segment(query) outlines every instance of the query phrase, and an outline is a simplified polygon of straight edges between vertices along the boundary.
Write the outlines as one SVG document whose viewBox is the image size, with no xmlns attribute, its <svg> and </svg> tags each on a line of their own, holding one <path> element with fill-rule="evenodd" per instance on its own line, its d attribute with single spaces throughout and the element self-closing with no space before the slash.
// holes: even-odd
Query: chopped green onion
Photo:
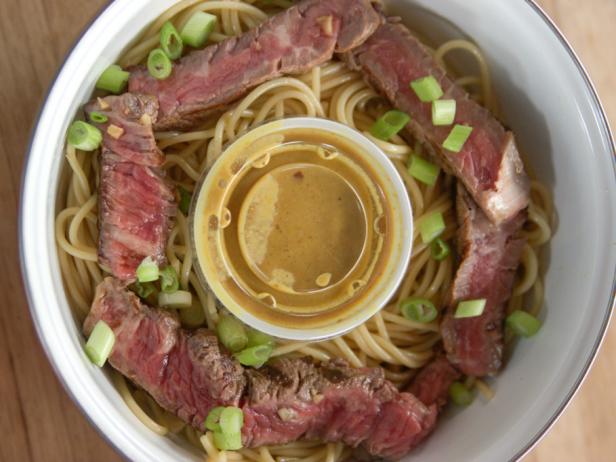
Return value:
<svg viewBox="0 0 616 462">
<path fill-rule="evenodd" d="M 375 137 L 384 141 L 388 140 L 394 135 L 398 133 L 410 121 L 410 117 L 406 113 L 396 110 L 390 110 L 376 120 L 369 132 Z"/>
<path fill-rule="evenodd" d="M 96 83 L 96 88 L 116 94 L 122 93 L 127 85 L 130 76 L 129 72 L 123 70 L 119 65 L 113 64 L 103 71 Z"/>
<path fill-rule="evenodd" d="M 468 138 L 473 131 L 473 127 L 462 125 L 456 124 L 452 129 L 450 133 L 443 143 L 443 147 L 448 150 L 456 153 L 461 151 Z"/>
<path fill-rule="evenodd" d="M 151 76 L 155 77 L 157 79 L 161 80 L 165 79 L 169 77 L 172 71 L 172 62 L 162 49 L 158 48 L 152 50 L 148 56 L 147 65 L 148 70 Z"/>
<path fill-rule="evenodd" d="M 212 431 L 222 431 L 219 423 L 221 415 L 225 408 L 224 406 L 219 406 L 212 409 L 208 414 L 205 421 L 205 428 Z"/>
<path fill-rule="evenodd" d="M 541 322 L 531 314 L 521 310 L 515 310 L 506 318 L 506 325 L 518 335 L 525 337 L 530 337 L 536 334 L 541 327 Z"/>
<path fill-rule="evenodd" d="M 192 305 L 192 296 L 191 292 L 186 291 L 182 290 L 178 290 L 172 293 L 168 293 L 160 292 L 158 295 L 158 302 L 159 306 L 173 308 L 190 308 Z"/>
<path fill-rule="evenodd" d="M 206 418 L 205 423 L 205 428 L 210 431 L 214 432 L 214 443 L 218 449 L 225 450 L 236 450 L 241 448 L 241 431 L 244 422 L 244 418 L 242 410 L 236 407 L 221 407 L 219 406 L 212 409 Z"/>
<path fill-rule="evenodd" d="M 142 283 L 145 282 L 152 282 L 158 280 L 159 276 L 159 269 L 157 264 L 153 260 L 149 255 L 148 257 L 144 258 L 137 268 L 136 271 L 137 280 Z"/>
<path fill-rule="evenodd" d="M 436 238 L 431 245 L 431 255 L 433 259 L 437 261 L 441 261 L 448 257 L 450 253 L 450 248 L 448 244 L 440 238 Z"/>
<path fill-rule="evenodd" d="M 179 281 L 177 273 L 173 266 L 169 265 L 160 271 L 161 287 L 161 291 L 165 293 L 172 293 L 176 292 L 179 288 Z"/>
<path fill-rule="evenodd" d="M 193 328 L 202 326 L 205 321 L 205 313 L 203 309 L 199 303 L 193 303 L 191 306 L 186 308 L 179 311 L 180 319 L 183 326 L 189 327 Z"/>
<path fill-rule="evenodd" d="M 453 99 L 447 99 L 445 100 L 436 100 L 432 102 L 432 121 L 433 125 L 437 126 L 450 125 L 454 122 L 456 113 L 456 101 Z"/>
<path fill-rule="evenodd" d="M 433 186 L 438 178 L 440 171 L 440 167 L 416 155 L 411 155 L 408 170 L 409 174 L 418 180 L 430 186 Z"/>
<path fill-rule="evenodd" d="M 181 56 L 183 49 L 183 41 L 173 24 L 168 20 L 162 27 L 160 33 L 160 42 L 161 48 L 170 59 L 173 60 L 177 59 Z"/>
<path fill-rule="evenodd" d="M 178 189 L 180 194 L 179 207 L 180 211 L 186 216 L 188 216 L 190 207 L 191 199 L 191 195 L 187 190 L 180 186 Z"/>
<path fill-rule="evenodd" d="M 102 124 L 102 123 L 106 123 L 108 121 L 108 117 L 104 114 L 99 112 L 92 112 L 89 114 L 89 118 L 92 122 Z"/>
<path fill-rule="evenodd" d="M 238 450 L 242 448 L 241 433 L 228 434 L 220 432 L 213 432 L 213 440 L 214 444 L 218 449 L 223 450 Z"/>
<path fill-rule="evenodd" d="M 85 351 L 90 360 L 97 366 L 102 367 L 106 361 L 112 350 L 115 342 L 115 335 L 112 329 L 103 321 L 99 320 L 92 331 L 85 345 Z"/>
<path fill-rule="evenodd" d="M 440 235 L 445 229 L 445 225 L 443 217 L 440 212 L 435 212 L 420 219 L 417 225 L 423 241 L 426 245 L 434 239 Z"/>
<path fill-rule="evenodd" d="M 242 425 L 243 427 L 244 418 L 242 410 L 239 408 L 230 406 L 225 408 L 224 408 L 220 415 L 219 419 L 220 431 L 225 434 L 230 434 L 241 433 Z"/>
<path fill-rule="evenodd" d="M 474 317 L 480 316 L 483 312 L 486 304 L 486 299 L 478 299 L 472 300 L 463 301 L 459 303 L 454 315 L 454 319 Z"/>
<path fill-rule="evenodd" d="M 229 315 L 226 315 L 221 317 L 216 327 L 219 340 L 229 351 L 236 352 L 242 350 L 247 346 L 248 338 L 243 323 L 233 316 Z"/>
<path fill-rule="evenodd" d="M 267 334 L 252 328 L 247 328 L 247 339 L 248 337 L 247 347 L 252 347 L 256 346 L 263 345 L 274 347 L 275 346 L 275 342 L 274 338 Z"/>
<path fill-rule="evenodd" d="M 217 21 L 217 17 L 211 14 L 199 11 L 192 15 L 181 30 L 181 37 L 184 42 L 189 45 L 196 48 L 202 47 L 205 43 L 213 30 Z"/>
<path fill-rule="evenodd" d="M 410 297 L 401 301 L 400 309 L 404 317 L 410 320 L 421 323 L 429 323 L 436 319 L 438 312 L 434 304 L 428 299 L 416 297 Z"/>
<path fill-rule="evenodd" d="M 440 98 L 443 94 L 441 87 L 438 82 L 434 77 L 430 75 L 416 80 L 412 81 L 410 85 L 420 100 L 425 103 L 434 101 Z"/>
<path fill-rule="evenodd" d="M 459 382 L 455 382 L 450 385 L 449 390 L 449 395 L 452 400 L 456 405 L 463 406 L 467 406 L 471 404 L 474 399 L 474 396 L 471 390 L 468 389 L 463 383 Z"/>
<path fill-rule="evenodd" d="M 261 367 L 267 361 L 271 355 L 273 351 L 273 347 L 266 345 L 260 345 L 253 347 L 247 348 L 241 351 L 235 355 L 237 360 L 243 365 L 247 366 L 251 366 L 257 368 Z"/>
<path fill-rule="evenodd" d="M 85 151 L 92 151 L 98 148 L 102 141 L 102 134 L 99 129 L 83 121 L 74 121 L 69 128 L 67 137 L 68 143 L 78 149 Z"/>
<path fill-rule="evenodd" d="M 150 296 L 156 289 L 154 285 L 150 282 L 142 283 L 138 281 L 134 282 L 134 287 L 135 291 L 140 298 L 144 299 Z"/>
</svg>

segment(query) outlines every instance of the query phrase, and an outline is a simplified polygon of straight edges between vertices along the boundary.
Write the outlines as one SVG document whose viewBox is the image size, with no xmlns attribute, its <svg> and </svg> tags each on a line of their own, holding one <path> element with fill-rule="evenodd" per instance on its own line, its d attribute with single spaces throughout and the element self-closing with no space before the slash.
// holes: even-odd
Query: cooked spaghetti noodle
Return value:
<svg viewBox="0 0 616 462">
<path fill-rule="evenodd" d="M 391 107 L 364 82 L 361 75 L 348 69 L 344 63 L 332 60 L 299 77 L 282 77 L 260 85 L 232 106 L 228 111 L 193 131 L 185 133 L 156 132 L 157 143 L 166 155 L 164 168 L 174 184 L 192 192 L 199 178 L 220 155 L 225 145 L 264 120 L 299 115 L 326 117 L 346 124 L 363 132 L 389 156 L 405 183 L 413 208 L 415 220 L 436 211 L 443 213 L 447 228 L 442 237 L 449 240 L 457 233 L 452 195 L 453 178 L 442 173 L 436 184 L 430 187 L 416 181 L 407 171 L 406 162 L 411 153 L 422 154 L 420 143 L 410 145 L 397 135 L 387 143 L 374 138 L 367 132 L 378 116 Z M 431 359 L 440 340 L 438 319 L 428 325 L 414 322 L 401 316 L 399 302 L 410 295 L 428 298 L 441 307 L 456 268 L 451 256 L 440 262 L 430 258 L 430 248 L 420 240 L 415 232 L 411 262 L 396 295 L 384 309 L 364 324 L 344 336 L 320 343 L 284 342 L 279 344 L 272 355 L 307 355 L 323 361 L 340 356 L 356 367 L 383 366 L 387 378 L 402 388 L 415 373 Z M 80 322 L 87 315 L 96 288 L 106 273 L 97 263 L 97 190 L 98 156 L 66 146 L 67 182 L 60 192 L 60 209 L 55 222 L 60 264 L 68 296 Z M 344 460 L 351 452 L 342 445 L 301 441 L 281 446 L 245 449 L 235 452 L 217 450 L 209 433 L 201 434 L 158 406 L 150 396 L 129 384 L 120 374 L 114 372 L 114 383 L 129 407 L 148 428 L 160 435 L 178 434 L 206 453 L 211 461 L 334 461 Z M 168 19 L 180 28 L 196 10 L 217 14 L 219 21 L 209 40 L 216 42 L 255 26 L 280 9 L 291 5 L 288 0 L 260 2 L 183 0 L 161 15 L 119 60 L 122 65 L 140 64 L 157 44 L 160 27 Z M 525 231 L 527 242 L 508 310 L 524 309 L 535 315 L 543 305 L 543 287 L 540 277 L 539 250 L 550 239 L 553 210 L 549 192 L 542 184 L 532 181 L 531 202 Z M 214 328 L 222 310 L 213 294 L 201 286 L 193 267 L 194 256 L 190 246 L 188 220 L 179 212 L 165 250 L 169 261 L 178 272 L 182 289 L 193 292 L 194 306 L 182 315 L 184 326 Z M 488 68 L 479 48 L 465 40 L 455 40 L 443 44 L 435 50 L 435 58 L 444 65 L 444 57 L 453 50 L 468 52 L 478 63 L 479 75 L 461 77 L 457 82 L 490 109 L 495 109 Z M 475 387 L 489 400 L 493 391 L 483 382 L 469 377 L 467 383 Z"/>
</svg>

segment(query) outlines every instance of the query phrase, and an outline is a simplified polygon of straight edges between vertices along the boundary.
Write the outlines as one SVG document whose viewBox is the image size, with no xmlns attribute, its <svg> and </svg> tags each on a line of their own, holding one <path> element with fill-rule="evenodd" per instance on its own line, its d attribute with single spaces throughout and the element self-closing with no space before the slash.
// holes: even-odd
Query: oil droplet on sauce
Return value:
<svg viewBox="0 0 616 462">
<path fill-rule="evenodd" d="M 316 282 L 317 286 L 321 287 L 325 287 L 329 285 L 331 280 L 332 274 L 330 273 L 322 273 L 317 277 Z"/>
</svg>

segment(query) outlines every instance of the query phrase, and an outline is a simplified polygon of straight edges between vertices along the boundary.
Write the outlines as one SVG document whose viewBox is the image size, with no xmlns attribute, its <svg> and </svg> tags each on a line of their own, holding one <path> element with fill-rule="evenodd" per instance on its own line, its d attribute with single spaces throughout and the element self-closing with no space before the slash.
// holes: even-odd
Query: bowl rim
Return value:
<svg viewBox="0 0 616 462">
<path fill-rule="evenodd" d="M 58 363 L 49 349 L 37 311 L 34 307 L 33 294 L 29 270 L 26 266 L 25 249 L 24 206 L 25 187 L 27 174 L 31 167 L 33 143 L 36 137 L 41 117 L 48 103 L 49 97 L 56 85 L 59 77 L 67 62 L 87 32 L 114 4 L 122 2 L 124 0 L 110 0 L 98 10 L 79 33 L 65 54 L 44 95 L 33 123 L 25 155 L 21 177 L 19 201 L 18 234 L 19 255 L 21 275 L 28 303 L 28 308 L 40 343 L 57 378 L 68 395 L 97 433 L 123 458 L 129 460 L 129 453 L 122 448 L 104 432 L 95 422 L 90 413 L 77 398 L 71 387 L 66 381 Z M 599 334 L 595 340 L 590 354 L 579 373 L 572 386 L 547 422 L 538 431 L 509 461 L 519 461 L 535 447 L 555 424 L 581 387 L 597 357 L 600 347 L 605 339 L 616 304 L 616 266 L 615 264 L 612 279 L 612 292 L 602 320 Z M 602 138 L 611 149 L 613 155 L 611 156 L 613 179 L 616 183 L 616 143 L 606 113 L 595 86 L 588 72 L 570 43 L 552 19 L 535 0 L 518 0 L 533 11 L 541 19 L 565 50 L 576 67 L 588 90 L 596 113 L 599 117 L 599 126 Z"/>
</svg>

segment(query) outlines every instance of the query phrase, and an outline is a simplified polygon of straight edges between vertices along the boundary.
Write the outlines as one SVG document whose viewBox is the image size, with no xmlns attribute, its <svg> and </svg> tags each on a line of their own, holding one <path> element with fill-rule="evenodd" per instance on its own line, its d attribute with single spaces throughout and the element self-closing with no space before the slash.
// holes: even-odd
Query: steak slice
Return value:
<svg viewBox="0 0 616 462">
<path fill-rule="evenodd" d="M 409 30 L 395 19 L 391 19 L 382 25 L 360 46 L 343 56 L 351 68 L 361 71 L 372 86 L 389 99 L 394 106 L 410 115 L 411 119 L 406 129 L 417 139 L 426 144 L 444 167 L 462 181 L 473 198 L 495 224 L 510 220 L 529 204 L 529 181 L 518 153 L 513 135 L 504 128 L 489 111 L 472 100 L 462 88 L 457 86 L 433 58 L 431 54 Z M 441 146 L 451 130 L 452 126 L 433 126 L 431 116 L 431 104 L 421 102 L 410 86 L 410 82 L 431 74 L 438 80 L 444 92 L 443 98 L 456 100 L 457 109 L 454 123 L 473 126 L 472 133 L 460 153 L 452 153 Z"/>
<path fill-rule="evenodd" d="M 204 329 L 189 332 L 181 329 L 177 316 L 166 310 L 154 309 L 142 304 L 136 295 L 126 289 L 122 283 L 112 278 L 107 278 L 98 286 L 91 310 L 83 325 L 83 332 L 88 337 L 97 321 L 102 320 L 113 329 L 116 339 L 109 361 L 113 367 L 149 393 L 161 406 L 202 431 L 205 419 L 212 408 L 219 405 L 238 406 L 245 384 L 242 367 L 220 346 L 214 333 Z"/>
<path fill-rule="evenodd" d="M 457 368 L 465 374 L 478 377 L 495 374 L 500 368 L 502 360 L 503 340 L 503 322 L 505 314 L 505 304 L 511 295 L 516 270 L 526 240 L 518 235 L 526 219 L 526 212 L 522 211 L 510 220 L 497 226 L 489 221 L 458 181 L 457 192 L 457 212 L 460 225 L 459 242 L 461 261 L 452 285 L 447 311 L 441 324 L 441 332 L 448 359 Z M 482 315 L 476 317 L 455 319 L 454 315 L 458 302 L 471 299 L 486 299 L 486 304 Z"/>
<path fill-rule="evenodd" d="M 427 407 L 409 393 L 400 393 L 385 377 L 381 368 L 369 368 L 355 369 L 340 359 L 318 365 L 308 358 L 280 358 L 257 370 L 250 369 L 246 371 L 248 388 L 244 408 L 245 423 L 242 431 L 244 445 L 251 447 L 270 444 L 282 444 L 302 438 L 317 439 L 327 442 L 343 442 L 352 447 L 359 447 L 372 456 L 393 459 L 400 458 L 420 442 L 434 428 L 437 412 L 435 406 Z"/>
<path fill-rule="evenodd" d="M 242 434 L 243 445 L 247 447 L 282 444 L 302 439 L 317 439 L 327 442 L 342 442 L 356 448 L 373 458 L 398 459 L 422 441 L 434 428 L 437 415 L 437 405 L 425 405 L 410 393 L 400 393 L 391 382 L 387 381 L 381 368 L 352 368 L 341 358 L 319 365 L 309 358 L 276 358 L 260 369 L 244 369 L 220 346 L 214 333 L 204 329 L 189 332 L 181 328 L 177 316 L 169 311 L 146 306 L 117 279 L 107 278 L 98 286 L 91 310 L 83 325 L 83 332 L 87 337 L 99 320 L 106 322 L 114 332 L 116 339 L 109 361 L 112 366 L 150 394 L 162 407 L 172 412 L 197 429 L 204 430 L 203 424 L 210 410 L 216 406 L 237 406 L 242 408 L 244 415 Z"/>
<path fill-rule="evenodd" d="M 86 105 L 85 112 L 89 115 L 95 111 L 108 117 L 108 121 L 97 125 L 103 133 L 103 145 L 106 150 L 116 155 L 119 160 L 151 167 L 160 167 L 164 160 L 164 155 L 157 147 L 153 133 L 151 123 L 156 120 L 158 112 L 158 103 L 155 97 L 126 93 L 119 96 L 109 96 L 92 101 Z M 115 129 L 117 134 L 112 135 Z"/>
<path fill-rule="evenodd" d="M 164 80 L 158 80 L 150 76 L 146 68 L 141 66 L 132 71 L 128 89 L 132 92 L 157 96 L 160 105 L 159 116 L 155 126 L 156 130 L 187 129 L 204 120 L 207 114 L 232 102 L 259 84 L 285 74 L 299 74 L 307 71 L 331 58 L 334 51 L 341 52 L 347 51 L 363 42 L 380 25 L 381 19 L 369 0 L 303 0 L 240 36 L 229 38 L 219 43 L 191 53 L 176 62 L 170 77 Z"/>
<path fill-rule="evenodd" d="M 166 261 L 165 248 L 172 221 L 177 209 L 173 188 L 165 179 L 163 171 L 159 168 L 164 160 L 163 154 L 156 146 L 151 123 L 157 116 L 157 101 L 152 97 L 127 93 L 120 96 L 111 96 L 92 102 L 86 106 L 86 113 L 99 112 L 108 117 L 108 122 L 98 125 L 104 133 L 101 160 L 98 206 L 99 222 L 98 254 L 100 263 L 108 268 L 116 278 L 128 281 L 135 280 L 135 269 L 145 257 L 152 257 L 160 266 Z"/>
<path fill-rule="evenodd" d="M 413 380 L 408 390 L 411 393 L 427 406 L 434 404 L 440 409 L 448 402 L 448 393 L 450 385 L 460 378 L 461 374 L 449 362 L 443 354 L 440 354 L 423 368 Z"/>
</svg>

